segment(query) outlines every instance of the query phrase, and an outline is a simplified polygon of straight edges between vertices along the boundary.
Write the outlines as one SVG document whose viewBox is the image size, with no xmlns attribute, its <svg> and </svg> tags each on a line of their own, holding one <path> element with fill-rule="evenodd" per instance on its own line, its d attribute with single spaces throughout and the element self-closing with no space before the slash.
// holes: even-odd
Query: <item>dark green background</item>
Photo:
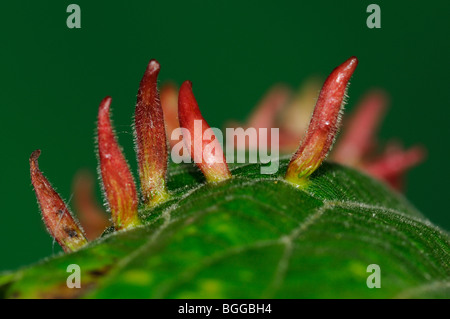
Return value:
<svg viewBox="0 0 450 319">
<path fill-rule="evenodd" d="M 370 88 L 382 87 L 392 96 L 391 107 L 379 134 L 383 141 L 395 136 L 407 146 L 417 143 L 425 145 L 429 153 L 427 161 L 408 175 L 407 197 L 436 224 L 450 230 L 450 216 L 447 206 L 450 175 L 448 167 L 450 130 L 449 125 L 450 105 L 449 60 L 450 55 L 449 28 L 450 2 L 370 1 L 186 1 L 177 3 L 166 1 L 74 1 L 19 1 L 1 5 L 0 16 L 1 47 L 0 51 L 1 157 L 0 269 L 8 269 L 33 262 L 59 251 L 45 231 L 39 213 L 29 176 L 28 156 L 38 147 L 42 150 L 40 167 L 65 199 L 70 199 L 72 175 L 81 167 L 96 168 L 94 137 L 96 115 L 99 102 L 106 95 L 112 95 L 115 126 L 133 169 L 137 167 L 133 150 L 131 123 L 138 84 L 149 59 L 157 58 L 163 67 L 159 79 L 181 82 L 187 79 L 194 81 L 194 90 L 204 115 L 211 125 L 220 127 L 228 117 L 243 120 L 264 92 L 273 84 L 281 81 L 297 87 L 306 77 L 317 74 L 325 76 L 336 66 L 354 54 L 361 60 L 350 86 L 348 110 L 352 109 L 359 98 Z M 81 6 L 82 29 L 67 29 L 66 24 L 66 6 L 74 2 Z M 380 5 L 382 14 L 382 29 L 366 28 L 367 5 L 374 2 Z"/>
</svg>

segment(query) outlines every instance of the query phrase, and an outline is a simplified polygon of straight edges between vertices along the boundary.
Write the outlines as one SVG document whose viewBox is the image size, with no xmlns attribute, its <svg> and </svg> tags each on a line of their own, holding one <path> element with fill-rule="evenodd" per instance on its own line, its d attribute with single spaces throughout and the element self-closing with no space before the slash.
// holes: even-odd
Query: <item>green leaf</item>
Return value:
<svg viewBox="0 0 450 319">
<path fill-rule="evenodd" d="M 151 211 L 139 211 L 145 225 L 128 231 L 109 233 L 79 251 L 50 258 L 30 267 L 0 276 L 0 294 L 8 298 L 65 297 L 106 298 L 354 298 L 450 297 L 450 254 L 448 234 L 434 226 L 410 205 L 401 195 L 394 193 L 378 182 L 354 170 L 325 162 L 313 175 L 307 189 L 297 189 L 282 180 L 288 161 L 282 158 L 278 175 L 260 175 L 260 164 L 233 165 L 232 169 L 233 179 L 217 184 L 206 184 L 201 174 L 192 166 L 170 166 L 168 186 L 173 198 Z M 81 269 L 81 289 L 68 289 L 66 267 L 71 264 L 78 264 Z M 372 264 L 380 265 L 381 272 L 381 288 L 368 288 L 366 282 L 370 274 L 366 268 Z"/>
</svg>

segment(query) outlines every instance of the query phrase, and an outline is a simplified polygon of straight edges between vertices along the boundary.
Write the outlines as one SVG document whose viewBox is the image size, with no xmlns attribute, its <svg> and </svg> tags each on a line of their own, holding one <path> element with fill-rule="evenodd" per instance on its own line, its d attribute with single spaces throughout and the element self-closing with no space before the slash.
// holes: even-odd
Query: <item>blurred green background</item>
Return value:
<svg viewBox="0 0 450 319">
<path fill-rule="evenodd" d="M 132 166 L 136 168 L 131 125 L 138 84 L 149 59 L 157 58 L 162 66 L 160 81 L 173 80 L 179 84 L 186 79 L 193 81 L 195 94 L 205 117 L 212 126 L 221 127 L 227 118 L 243 120 L 267 89 L 276 82 L 284 82 L 296 87 L 311 75 L 325 76 L 336 66 L 354 54 L 361 60 L 349 90 L 349 111 L 367 90 L 377 86 L 384 89 L 391 95 L 391 108 L 380 131 L 380 140 L 396 137 L 408 146 L 418 143 L 425 145 L 429 152 L 427 161 L 408 175 L 407 197 L 433 222 L 450 230 L 450 215 L 447 206 L 450 175 L 448 168 L 450 131 L 449 126 L 450 104 L 449 58 L 450 2 L 372 1 L 209 1 L 119 1 L 21 1 L 2 3 L 0 13 L 1 47 L 0 51 L 1 157 L 0 270 L 9 269 L 34 262 L 59 251 L 44 229 L 30 182 L 28 158 L 33 150 L 41 148 L 40 168 L 67 201 L 71 196 L 72 176 L 81 166 L 96 170 L 94 135 L 97 108 L 100 101 L 106 94 L 113 97 L 113 118 L 120 141 Z M 368 29 L 366 25 L 366 7 L 373 2 L 381 6 L 382 29 Z M 68 29 L 66 25 L 66 8 L 71 2 L 81 6 L 81 29 Z"/>
</svg>

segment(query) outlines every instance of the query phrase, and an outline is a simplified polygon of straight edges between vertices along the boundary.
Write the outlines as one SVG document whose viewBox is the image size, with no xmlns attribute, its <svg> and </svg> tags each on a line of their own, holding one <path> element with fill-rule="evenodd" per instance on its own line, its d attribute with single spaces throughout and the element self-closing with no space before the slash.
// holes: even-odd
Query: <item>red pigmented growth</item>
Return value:
<svg viewBox="0 0 450 319">
<path fill-rule="evenodd" d="M 42 214 L 44 222 L 50 234 L 59 244 L 65 252 L 70 252 L 78 249 L 87 244 L 87 241 L 81 228 L 75 221 L 66 205 L 59 195 L 52 187 L 47 179 L 43 175 L 39 169 L 38 163 L 38 159 L 40 155 L 40 150 L 36 150 L 31 155 L 29 160 L 30 164 L 30 169 L 31 179 Z"/>
<path fill-rule="evenodd" d="M 290 89 L 282 85 L 277 85 L 272 87 L 259 103 L 255 109 L 252 113 L 248 121 L 248 126 L 258 129 L 259 128 L 267 128 L 269 129 L 275 126 L 275 122 L 277 115 L 285 104 L 287 103 L 292 93 Z"/>
<path fill-rule="evenodd" d="M 209 138 L 204 138 L 204 135 L 207 130 L 211 133 L 210 127 L 202 116 L 192 90 L 192 83 L 189 81 L 185 81 L 180 88 L 178 104 L 178 110 L 180 127 L 186 129 L 189 133 L 183 132 L 183 136 L 191 156 L 194 161 L 203 173 L 207 180 L 211 182 L 219 181 L 227 179 L 231 177 L 223 152 L 222 147 L 214 134 L 210 134 Z"/>
<path fill-rule="evenodd" d="M 374 177 L 387 182 L 394 188 L 399 190 L 403 188 L 403 179 L 404 175 L 410 168 L 415 166 L 424 160 L 426 153 L 425 148 L 418 146 L 416 146 L 404 151 L 401 147 L 394 147 L 388 148 L 382 156 L 372 162 L 366 163 L 362 166 L 362 169 Z"/>
<path fill-rule="evenodd" d="M 167 137 L 170 143 L 170 146 L 173 147 L 177 143 L 176 140 L 172 140 L 171 137 L 172 132 L 179 127 L 178 116 L 178 91 L 176 86 L 172 83 L 167 83 L 162 86 L 160 94 L 161 100 L 161 104 L 163 111 L 164 115 L 164 119 L 166 126 Z"/>
<path fill-rule="evenodd" d="M 98 116 L 98 151 L 100 164 L 100 168 L 103 185 L 115 229 L 125 229 L 140 224 L 138 216 L 138 199 L 135 184 L 127 163 L 117 142 L 111 125 L 109 112 L 111 101 L 111 97 L 106 97 L 100 104 Z"/>
<path fill-rule="evenodd" d="M 248 141 L 248 146 L 244 145 L 242 146 L 235 144 L 235 148 L 244 147 L 250 150 L 254 151 L 258 149 L 260 136 L 259 133 L 259 128 L 266 128 L 269 133 L 271 132 L 271 128 L 277 127 L 277 117 L 283 107 L 289 100 L 292 94 L 291 90 L 282 84 L 279 84 L 272 87 L 261 100 L 252 112 L 248 120 L 245 124 L 233 121 L 227 122 L 227 127 L 237 128 L 241 127 L 245 130 L 249 128 L 254 128 L 258 137 L 258 140 L 250 139 Z M 237 140 L 246 140 L 246 132 L 239 130 L 235 132 Z M 282 141 L 286 138 L 286 132 L 280 128 L 279 135 L 280 139 L 280 143 L 279 147 L 281 148 L 285 145 L 281 145 Z M 268 148 L 270 148 L 272 139 L 270 138 L 265 138 Z M 294 135 L 296 145 L 298 141 Z M 228 144 L 231 141 L 227 141 Z"/>
<path fill-rule="evenodd" d="M 110 224 L 104 210 L 95 199 L 94 192 L 94 178 L 90 172 L 82 170 L 77 173 L 74 179 L 73 186 L 73 199 L 78 218 L 86 234 L 86 236 L 89 240 L 93 240 L 99 237 Z"/>
<path fill-rule="evenodd" d="M 148 205 L 152 206 L 163 201 L 167 198 L 166 182 L 167 162 L 168 157 L 164 118 L 163 112 L 157 87 L 157 77 L 160 70 L 160 64 L 155 60 L 151 60 L 148 65 L 139 87 L 135 112 L 135 128 L 136 144 L 139 167 L 139 174 L 141 185 L 141 190 L 144 203 Z"/>
<path fill-rule="evenodd" d="M 167 140 L 175 129 L 181 128 L 186 149 L 209 182 L 216 182 L 232 178 L 221 144 L 208 124 L 202 116 L 192 90 L 191 82 L 185 81 L 178 92 L 173 84 L 164 85 L 160 95 L 156 84 L 161 65 L 155 60 L 150 60 L 140 84 L 135 111 L 135 136 L 143 203 L 148 207 L 156 206 L 169 198 L 166 183 L 167 163 L 168 159 Z M 295 95 L 285 85 L 276 85 L 269 91 L 256 108 L 245 125 L 234 123 L 233 127 L 260 129 L 279 128 L 279 146 L 283 152 L 292 152 L 298 147 L 289 164 L 285 179 L 296 187 L 307 186 L 309 176 L 320 166 L 332 147 L 340 124 L 340 117 L 349 80 L 359 61 L 353 56 L 334 70 L 326 80 L 321 90 L 307 130 L 308 121 L 320 83 L 316 80 L 306 82 L 305 88 Z M 347 123 L 340 142 L 332 155 L 335 161 L 360 169 L 398 189 L 402 188 L 404 176 L 407 170 L 421 162 L 425 156 L 425 150 L 421 147 L 413 147 L 407 150 L 392 142 L 379 152 L 375 134 L 386 107 L 386 96 L 379 91 L 368 94 L 356 109 L 356 113 Z M 93 177 L 84 173 L 77 175 L 74 184 L 74 200 L 81 222 L 86 230 L 86 236 L 63 201 L 40 171 L 38 165 L 39 149 L 30 156 L 31 179 L 47 229 L 66 252 L 73 251 L 87 244 L 87 238 L 96 239 L 109 224 L 102 208 L 95 202 L 93 194 Z M 138 214 L 138 196 L 133 177 L 113 131 L 110 118 L 111 97 L 106 97 L 100 104 L 98 116 L 98 150 L 100 171 L 105 195 L 116 230 L 127 229 L 141 224 Z M 247 147 L 253 151 L 258 149 L 259 143 Z M 174 140 L 172 146 L 178 146 Z M 300 138 L 302 142 L 298 148 Z"/>
<path fill-rule="evenodd" d="M 358 63 L 357 57 L 352 57 L 345 62 L 332 71 L 332 72 L 326 80 L 322 88 L 311 119 L 306 136 L 298 149 L 291 159 L 285 178 L 289 181 L 296 185 L 301 185 L 305 183 L 307 178 L 318 168 L 330 150 L 334 142 L 340 122 L 340 113 L 343 106 L 347 85 Z"/>
<path fill-rule="evenodd" d="M 374 91 L 365 96 L 357 108 L 355 113 L 345 125 L 345 129 L 332 155 L 333 160 L 346 165 L 358 165 L 364 158 L 374 147 L 376 131 L 381 121 L 386 110 L 387 98 L 383 92 L 379 91 Z"/>
<path fill-rule="evenodd" d="M 390 142 L 381 155 L 377 154 L 376 149 L 377 147 L 376 132 L 383 116 L 386 110 L 387 100 L 386 94 L 380 91 L 373 91 L 367 95 L 357 107 L 355 113 L 346 125 L 342 136 L 332 155 L 332 159 L 342 164 L 358 168 L 362 170 L 376 178 L 385 182 L 395 189 L 399 190 L 403 189 L 403 179 L 406 172 L 411 168 L 417 165 L 424 160 L 426 151 L 421 147 L 417 146 L 405 151 L 400 145 Z"/>
</svg>

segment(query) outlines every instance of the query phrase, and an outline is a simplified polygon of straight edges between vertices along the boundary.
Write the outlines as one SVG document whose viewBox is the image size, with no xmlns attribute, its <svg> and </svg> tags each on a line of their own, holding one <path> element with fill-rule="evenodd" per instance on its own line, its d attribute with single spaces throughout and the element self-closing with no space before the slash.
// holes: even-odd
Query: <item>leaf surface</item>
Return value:
<svg viewBox="0 0 450 319">
<path fill-rule="evenodd" d="M 206 184 L 200 172 L 192 166 L 170 165 L 168 187 L 172 194 L 171 199 L 150 211 L 141 209 L 140 213 L 145 225 L 131 230 L 107 234 L 77 252 L 53 257 L 32 266 L 0 276 L 0 292 L 4 297 L 21 298 L 48 297 L 125 298 L 358 298 L 449 297 L 450 254 L 448 234 L 431 224 L 400 195 L 393 192 L 378 182 L 354 170 L 327 162 L 314 174 L 307 189 L 297 189 L 282 179 L 289 160 L 281 158 L 279 173 L 275 175 L 260 175 L 260 164 L 237 164 L 231 167 L 233 178 L 217 184 Z M 81 289 L 68 289 L 66 267 L 71 264 L 78 264 L 81 269 Z M 368 275 L 367 266 L 371 264 L 378 264 L 381 270 L 381 288 L 368 289 L 366 282 Z"/>
</svg>

